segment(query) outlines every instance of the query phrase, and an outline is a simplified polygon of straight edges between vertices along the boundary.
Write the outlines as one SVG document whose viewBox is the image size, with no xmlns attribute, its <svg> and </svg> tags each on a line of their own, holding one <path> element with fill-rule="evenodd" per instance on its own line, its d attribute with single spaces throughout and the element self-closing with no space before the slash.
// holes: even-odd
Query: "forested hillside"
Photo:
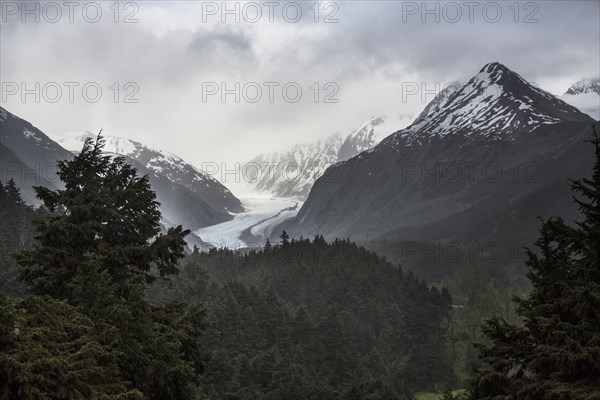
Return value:
<svg viewBox="0 0 600 400">
<path fill-rule="evenodd" d="M 226 250 L 214 250 L 207 253 L 196 252 L 189 257 L 181 274 L 162 289 L 155 287 L 152 292 L 155 299 L 202 301 L 208 308 L 207 325 L 202 341 L 213 354 L 203 378 L 203 388 L 218 399 L 234 398 L 305 399 L 355 398 L 362 399 L 370 393 L 373 399 L 408 398 L 416 391 L 455 384 L 447 338 L 447 332 L 451 299 L 448 292 L 431 287 L 375 255 L 345 240 L 337 240 L 329 244 L 321 237 L 290 241 L 283 235 L 282 242 L 274 246 L 268 245 L 262 250 L 241 254 Z"/>
</svg>

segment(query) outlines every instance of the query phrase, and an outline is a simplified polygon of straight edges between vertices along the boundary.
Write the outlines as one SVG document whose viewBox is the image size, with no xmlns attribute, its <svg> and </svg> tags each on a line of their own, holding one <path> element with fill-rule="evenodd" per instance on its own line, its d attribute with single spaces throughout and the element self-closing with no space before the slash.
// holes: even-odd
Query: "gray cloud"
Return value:
<svg viewBox="0 0 600 400">
<path fill-rule="evenodd" d="M 193 36 L 189 48 L 191 51 L 196 52 L 204 56 L 206 55 L 210 55 L 209 51 L 214 51 L 221 47 L 225 47 L 232 52 L 239 53 L 251 52 L 252 42 L 243 31 L 237 31 L 225 30 L 227 31 L 215 32 L 207 32 L 209 31 L 196 32 Z"/>
<path fill-rule="evenodd" d="M 80 19 L 74 22 L 44 23 L 22 22 L 14 17 L 1 25 L 0 67 L 2 82 L 100 82 L 105 92 L 99 103 L 61 101 L 57 103 L 22 101 L 14 95 L 2 106 L 30 120 L 48 133 L 93 130 L 103 126 L 110 132 L 157 144 L 197 164 L 203 161 L 244 161 L 258 153 L 352 129 L 373 115 L 418 113 L 425 105 L 419 99 L 402 102 L 402 82 L 425 82 L 429 85 L 467 79 L 489 61 L 499 61 L 548 90 L 559 94 L 580 77 L 597 75 L 600 68 L 600 1 L 553 1 L 535 2 L 537 23 L 523 23 L 530 10 L 521 1 L 517 23 L 509 7 L 514 2 L 500 2 L 503 14 L 497 23 L 487 22 L 480 10 L 471 24 L 465 14 L 457 23 L 433 21 L 430 15 L 424 24 L 419 14 L 402 16 L 407 6 L 423 2 L 351 1 L 338 3 L 337 23 L 322 23 L 326 10 L 322 9 L 317 24 L 313 20 L 312 2 L 301 2 L 303 18 L 297 23 L 289 23 L 277 12 L 273 24 L 264 19 L 257 23 L 222 23 L 215 17 L 203 22 L 201 2 L 139 2 L 138 24 L 113 23 L 108 7 L 101 22 L 92 24 Z M 202 101 L 202 83 L 207 82 L 224 82 L 230 87 L 236 83 L 296 82 L 304 89 L 301 101 L 294 103 L 285 102 L 278 87 L 276 101 L 239 102 Z M 136 104 L 114 103 L 110 86 L 115 83 L 135 82 L 139 87 Z M 333 82 L 339 85 L 338 104 L 315 103 L 310 86 L 319 83 L 320 101 L 325 93 L 324 83 Z M 440 2 L 441 10 L 453 2 Z M 121 86 L 120 101 L 125 92 Z"/>
</svg>

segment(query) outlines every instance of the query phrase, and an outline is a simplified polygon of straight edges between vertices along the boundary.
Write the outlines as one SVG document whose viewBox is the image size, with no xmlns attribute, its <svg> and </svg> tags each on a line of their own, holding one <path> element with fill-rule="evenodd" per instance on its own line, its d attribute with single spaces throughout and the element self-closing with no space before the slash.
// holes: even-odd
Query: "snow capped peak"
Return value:
<svg viewBox="0 0 600 400">
<path fill-rule="evenodd" d="M 179 157 L 167 151 L 161 150 L 156 147 L 143 144 L 125 137 L 103 133 L 102 136 L 105 141 L 104 153 L 129 157 L 158 174 L 164 175 L 172 181 L 177 182 L 186 176 L 194 182 L 198 182 L 216 184 L 217 182 L 213 177 L 201 171 L 189 164 Z M 88 132 L 82 133 L 69 133 L 54 136 L 54 139 L 65 148 L 72 152 L 77 152 L 81 150 L 84 141 L 88 138 L 97 138 L 97 133 Z"/>
<path fill-rule="evenodd" d="M 165 190 L 163 193 L 171 195 L 173 190 L 187 189 L 187 199 L 195 204 L 195 207 L 203 208 L 207 216 L 214 212 L 222 216 L 229 215 L 228 211 L 239 212 L 243 210 L 240 201 L 223 185 L 210 175 L 198 169 L 174 154 L 141 143 L 124 137 L 103 133 L 102 136 L 105 141 L 104 151 L 106 154 L 123 156 L 142 166 L 145 174 L 152 172 L 155 177 L 162 178 L 157 181 L 164 185 L 164 178 L 175 185 L 165 189 L 162 185 L 156 191 Z M 95 138 L 97 133 L 86 132 L 84 133 L 65 134 L 55 136 L 55 140 L 67 149 L 73 152 L 80 152 L 83 144 L 87 138 Z M 195 219 L 196 223 L 204 222 L 203 218 Z"/>
<path fill-rule="evenodd" d="M 473 137 L 496 138 L 510 139 L 523 132 L 532 130 L 544 124 L 554 124 L 563 121 L 587 121 L 588 117 L 573 107 L 549 93 L 530 84 L 523 78 L 500 63 L 495 62 L 487 64 L 473 77 L 468 82 L 453 93 L 445 94 L 440 98 L 436 97 L 411 126 L 383 142 L 394 145 L 399 141 L 406 143 L 420 142 L 435 136 L 439 137 L 458 134 Z"/>
<path fill-rule="evenodd" d="M 500 77 L 504 74 L 508 74 L 515 73 L 502 64 L 498 62 L 491 62 L 486 64 L 485 64 L 481 70 L 480 69 L 480 73 L 486 73 L 494 77 Z"/>
<path fill-rule="evenodd" d="M 128 156 L 132 155 L 136 152 L 141 151 L 145 146 L 138 142 L 123 137 L 111 135 L 103 135 L 105 142 L 105 151 L 110 152 L 116 154 Z"/>
<path fill-rule="evenodd" d="M 600 77 L 593 78 L 585 78 L 575 83 L 566 91 L 565 95 L 573 95 L 589 93 L 595 93 L 600 95 Z"/>
<path fill-rule="evenodd" d="M 510 92 L 517 92 L 523 87 L 529 86 L 528 82 L 518 74 L 512 71 L 503 65 L 497 62 L 493 62 L 485 65 L 468 83 L 468 88 L 472 90 L 481 90 L 492 89 L 487 91 L 492 94 L 497 95 L 501 95 L 503 91 Z"/>
<path fill-rule="evenodd" d="M 102 132 L 102 137 L 105 141 L 104 152 L 118 155 L 134 157 L 136 154 L 144 150 L 150 150 L 173 157 L 177 157 L 158 149 L 156 146 L 149 146 L 125 137 L 115 135 L 104 132 Z M 95 139 L 98 135 L 98 133 L 87 131 L 83 133 L 67 133 L 54 135 L 56 141 L 68 150 L 72 152 L 77 152 L 81 150 L 84 141 L 88 138 Z"/>
<path fill-rule="evenodd" d="M 585 78 L 573 84 L 560 99 L 576 107 L 583 112 L 589 115 L 596 120 L 600 120 L 600 78 L 596 77 L 597 78 Z"/>
<path fill-rule="evenodd" d="M 383 116 L 376 116 L 378 117 L 373 117 L 367 121 L 360 127 L 351 134 L 350 137 L 363 137 L 371 135 L 374 127 L 386 121 L 387 117 Z"/>
<path fill-rule="evenodd" d="M 377 117 L 374 117 L 369 120 L 365 124 L 349 136 L 359 138 L 367 138 L 371 137 L 374 133 L 374 128 L 381 123 L 385 122 L 386 118 L 385 116 L 381 116 Z"/>
<path fill-rule="evenodd" d="M 373 147 L 382 139 L 377 136 L 376 127 L 385 123 L 387 118 L 383 116 L 378 117 L 373 117 L 352 133 L 346 138 L 339 148 L 336 161 L 344 161 L 359 154 L 360 153 Z"/>
<path fill-rule="evenodd" d="M 302 199 L 306 197 L 315 181 L 333 164 L 344 161 L 372 148 L 380 142 L 383 138 L 404 127 L 409 123 L 413 116 L 400 115 L 393 117 L 377 116 L 371 118 L 347 135 L 336 133 L 326 138 L 303 144 L 296 144 L 287 150 L 273 153 L 260 155 L 252 159 L 247 165 L 252 165 L 260 167 L 256 175 L 248 176 L 251 186 L 245 189 L 251 191 L 268 192 L 279 197 Z"/>
</svg>

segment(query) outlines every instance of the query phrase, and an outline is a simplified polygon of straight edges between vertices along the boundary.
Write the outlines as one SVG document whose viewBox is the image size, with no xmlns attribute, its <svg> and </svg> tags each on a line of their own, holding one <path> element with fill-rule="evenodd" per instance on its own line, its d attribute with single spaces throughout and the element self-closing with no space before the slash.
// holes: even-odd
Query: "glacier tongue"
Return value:
<svg viewBox="0 0 600 400">
<path fill-rule="evenodd" d="M 232 249 L 263 246 L 273 229 L 282 222 L 295 216 L 302 205 L 302 202 L 287 199 L 266 197 L 250 197 L 241 199 L 246 211 L 236 214 L 232 220 L 196 230 L 194 233 L 204 241 L 217 248 L 226 247 Z"/>
</svg>

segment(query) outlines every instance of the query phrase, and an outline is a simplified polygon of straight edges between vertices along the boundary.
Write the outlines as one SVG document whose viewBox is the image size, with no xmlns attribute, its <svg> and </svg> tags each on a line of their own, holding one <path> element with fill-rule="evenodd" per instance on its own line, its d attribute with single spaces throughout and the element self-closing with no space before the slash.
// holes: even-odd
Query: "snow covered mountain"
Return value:
<svg viewBox="0 0 600 400">
<path fill-rule="evenodd" d="M 275 229 L 276 233 L 284 229 L 293 236 L 323 234 L 327 237 L 350 237 L 358 242 L 377 238 L 415 238 L 434 241 L 487 240 L 499 245 L 503 241 L 522 239 L 521 244 L 536 235 L 537 221 L 531 215 L 547 216 L 551 212 L 569 216 L 578 212 L 573 206 L 566 179 L 588 176 L 593 157 L 585 143 L 591 136 L 593 119 L 572 106 L 546 92 L 531 85 L 519 75 L 498 63 L 489 63 L 462 87 L 440 94 L 411 125 L 387 137 L 378 145 L 346 161 L 331 166 L 315 183 L 306 201 L 296 216 Z"/>
<path fill-rule="evenodd" d="M 347 136 L 337 133 L 326 138 L 309 143 L 295 145 L 288 150 L 260 155 L 254 158 L 243 167 L 247 173 L 243 174 L 249 182 L 250 190 L 271 194 L 278 197 L 301 199 L 306 198 L 313 184 L 324 172 L 328 167 L 338 162 L 347 160 L 376 145 L 386 136 L 409 123 L 411 117 L 403 116 L 392 118 L 380 116 L 372 118 Z"/>
<path fill-rule="evenodd" d="M 435 105 L 406 129 L 391 137 L 387 145 L 394 145 L 400 142 L 409 143 L 426 141 L 433 136 L 442 137 L 449 135 L 460 135 L 474 137 L 501 138 L 508 139 L 517 135 L 526 130 L 534 129 L 545 124 L 554 124 L 562 121 L 579 120 L 582 114 L 579 110 L 549 93 L 530 84 L 519 75 L 499 63 L 490 63 L 485 66 L 461 88 L 445 95 L 446 99 Z"/>
<path fill-rule="evenodd" d="M 596 120 L 600 120 L 600 78 L 591 78 L 583 79 L 573 84 L 561 97 L 562 100 L 576 107 Z"/>
<path fill-rule="evenodd" d="M 171 204 L 177 192 L 181 192 L 180 200 L 182 205 L 175 210 L 170 210 L 166 206 L 162 215 L 173 224 L 182 224 L 189 228 L 196 229 L 206 226 L 226 221 L 232 218 L 231 214 L 243 211 L 241 203 L 226 187 L 209 175 L 201 171 L 174 154 L 122 137 L 103 133 L 106 142 L 104 151 L 108 154 L 120 155 L 135 163 L 139 170 L 150 174 L 152 183 L 161 204 Z M 85 139 L 97 135 L 90 132 L 80 134 L 70 134 L 54 135 L 56 142 L 71 151 L 76 152 L 80 150 Z M 158 189 L 165 187 L 163 191 Z"/>
<path fill-rule="evenodd" d="M 384 137 L 393 132 L 397 127 L 397 126 L 389 128 L 386 117 L 376 117 L 369 120 L 354 132 L 346 137 L 339 149 L 336 162 L 344 161 L 353 157 L 360 153 L 373 147 L 381 141 Z"/>
<path fill-rule="evenodd" d="M 565 94 L 574 95 L 593 92 L 600 95 L 600 76 L 595 78 L 586 78 L 579 81 L 575 83 L 567 90 Z"/>
</svg>

